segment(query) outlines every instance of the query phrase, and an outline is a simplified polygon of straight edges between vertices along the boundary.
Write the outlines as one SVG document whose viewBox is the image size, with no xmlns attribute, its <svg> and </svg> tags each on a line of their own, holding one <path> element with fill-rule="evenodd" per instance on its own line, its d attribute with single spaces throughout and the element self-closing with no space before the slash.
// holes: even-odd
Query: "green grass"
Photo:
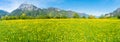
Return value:
<svg viewBox="0 0 120 42">
<path fill-rule="evenodd" d="M 0 21 L 0 42 L 120 42 L 120 20 L 116 20 L 100 19 L 90 19 L 92 20 L 88 19 L 89 20 L 85 19 L 87 20 L 83 19 L 34 19 L 36 20 L 32 19 L 34 20 L 4 20 Z"/>
</svg>

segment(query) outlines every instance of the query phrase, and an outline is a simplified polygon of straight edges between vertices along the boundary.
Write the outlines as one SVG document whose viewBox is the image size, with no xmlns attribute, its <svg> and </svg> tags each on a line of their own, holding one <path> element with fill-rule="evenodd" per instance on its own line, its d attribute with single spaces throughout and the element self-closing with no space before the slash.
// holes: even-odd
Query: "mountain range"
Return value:
<svg viewBox="0 0 120 42">
<path fill-rule="evenodd" d="M 4 15 L 13 16 L 21 16 L 23 13 L 27 15 L 27 16 L 38 17 L 44 17 L 48 16 L 55 17 L 65 17 L 72 18 L 73 14 L 77 13 L 79 16 L 88 16 L 88 14 L 75 12 L 70 10 L 65 10 L 57 8 L 51 7 L 47 8 L 43 8 L 43 9 L 37 7 L 31 4 L 21 4 L 18 8 L 14 10 L 10 13 L 9 13 L 5 11 L 0 10 L 0 16 L 6 16 Z"/>
<path fill-rule="evenodd" d="M 59 17 L 63 17 L 72 18 L 75 13 L 76 13 L 81 17 L 85 16 L 86 17 L 90 16 L 89 15 L 85 13 L 80 13 L 73 11 L 69 10 L 65 10 L 57 8 L 51 7 L 47 8 L 43 8 L 43 9 L 37 7 L 31 4 L 21 4 L 18 8 L 14 10 L 10 13 L 6 11 L 2 10 L 0 10 L 0 18 L 7 15 L 8 16 L 21 16 L 23 13 L 27 15 L 27 16 L 36 17 L 44 18 L 45 17 L 54 17 L 52 18 L 57 17 L 58 18 Z M 120 8 L 119 8 L 114 11 L 110 13 L 106 14 L 105 15 L 105 16 L 110 17 L 115 17 L 120 16 Z"/>
</svg>

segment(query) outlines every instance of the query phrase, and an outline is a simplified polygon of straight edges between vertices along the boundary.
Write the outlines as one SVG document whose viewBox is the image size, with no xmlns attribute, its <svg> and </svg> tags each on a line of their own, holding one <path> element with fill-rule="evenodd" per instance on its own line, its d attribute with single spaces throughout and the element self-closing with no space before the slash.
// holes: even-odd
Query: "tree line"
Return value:
<svg viewBox="0 0 120 42">
<path fill-rule="evenodd" d="M 42 16 L 42 15 L 34 17 L 32 16 L 28 16 L 24 13 L 21 14 L 23 15 L 17 16 L 13 16 L 5 15 L 7 16 L 3 16 L 0 18 L 4 20 L 8 20 L 21 19 L 67 19 L 71 18 L 82 19 L 104 19 L 115 18 L 119 19 L 118 18 L 120 19 L 120 17 L 109 17 L 102 15 L 99 17 L 98 18 L 93 15 L 89 15 L 88 17 L 86 16 L 80 16 L 76 13 L 73 14 L 72 17 L 68 17 L 64 15 L 51 16 L 53 15 L 51 14 L 47 14 L 46 16 Z"/>
<path fill-rule="evenodd" d="M 28 16 L 24 13 L 23 13 L 19 16 L 13 16 L 5 15 L 7 16 L 3 16 L 0 18 L 4 20 L 8 20 L 21 19 L 62 19 L 73 18 L 77 18 L 75 19 L 80 18 L 87 19 L 87 18 L 91 19 L 95 19 L 96 17 L 92 15 L 91 15 L 88 17 L 84 16 L 80 16 L 76 13 L 73 14 L 72 17 L 70 17 L 63 15 L 58 14 L 57 16 L 52 16 L 52 14 L 48 14 L 45 16 L 40 15 L 38 16 L 32 17 L 34 16 Z"/>
</svg>

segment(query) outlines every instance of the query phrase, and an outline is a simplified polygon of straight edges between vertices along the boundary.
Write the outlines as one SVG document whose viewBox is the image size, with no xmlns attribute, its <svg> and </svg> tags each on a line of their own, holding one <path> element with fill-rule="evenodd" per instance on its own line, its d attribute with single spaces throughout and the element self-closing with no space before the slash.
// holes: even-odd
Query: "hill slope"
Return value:
<svg viewBox="0 0 120 42">
<path fill-rule="evenodd" d="M 7 11 L 1 10 L 0 11 L 0 18 L 3 16 L 7 15 L 9 13 Z"/>
</svg>

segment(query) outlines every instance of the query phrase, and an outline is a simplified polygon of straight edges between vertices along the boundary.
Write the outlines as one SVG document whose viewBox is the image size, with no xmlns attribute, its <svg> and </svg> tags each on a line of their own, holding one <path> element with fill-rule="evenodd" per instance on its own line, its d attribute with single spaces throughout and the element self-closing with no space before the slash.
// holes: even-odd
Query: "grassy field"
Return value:
<svg viewBox="0 0 120 42">
<path fill-rule="evenodd" d="M 1 20 L 0 23 L 0 42 L 120 42 L 120 20 L 115 20 L 99 19 L 90 19 L 92 20 L 88 19 L 89 20 L 85 19 L 87 20 L 83 19 L 35 19 L 33 20 Z"/>
</svg>

